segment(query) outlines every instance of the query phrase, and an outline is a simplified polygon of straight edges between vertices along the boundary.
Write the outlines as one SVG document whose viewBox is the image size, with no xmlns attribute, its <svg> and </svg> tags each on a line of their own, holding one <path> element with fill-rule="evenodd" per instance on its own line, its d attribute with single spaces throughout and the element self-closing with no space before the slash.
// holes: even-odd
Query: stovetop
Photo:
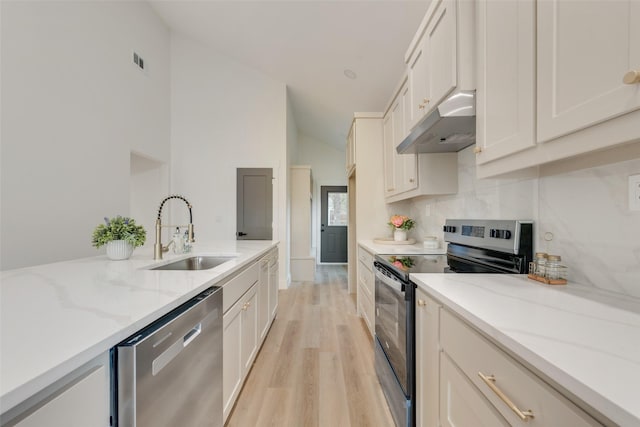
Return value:
<svg viewBox="0 0 640 427">
<path fill-rule="evenodd" d="M 430 255 L 426 254 L 416 255 L 379 254 L 378 254 L 375 258 L 379 262 L 384 264 L 387 268 L 392 269 L 396 275 L 405 281 L 409 281 L 409 273 L 443 273 L 447 265 L 447 258 L 446 254 Z"/>
</svg>

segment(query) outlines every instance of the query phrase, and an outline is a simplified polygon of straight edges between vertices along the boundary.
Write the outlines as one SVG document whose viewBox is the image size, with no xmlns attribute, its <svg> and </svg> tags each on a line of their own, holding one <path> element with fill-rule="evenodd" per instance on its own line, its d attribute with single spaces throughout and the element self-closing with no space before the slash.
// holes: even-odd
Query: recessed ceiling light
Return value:
<svg viewBox="0 0 640 427">
<path fill-rule="evenodd" d="M 353 70 L 349 69 L 345 69 L 344 72 L 344 74 L 347 78 L 352 79 L 356 79 L 357 77 L 356 73 Z"/>
</svg>

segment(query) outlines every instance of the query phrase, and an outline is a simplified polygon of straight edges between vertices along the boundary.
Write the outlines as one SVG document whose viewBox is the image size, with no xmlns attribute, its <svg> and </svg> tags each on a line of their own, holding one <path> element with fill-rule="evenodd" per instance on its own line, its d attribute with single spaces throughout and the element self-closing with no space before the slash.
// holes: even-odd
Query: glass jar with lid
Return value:
<svg viewBox="0 0 640 427">
<path fill-rule="evenodd" d="M 557 255 L 548 255 L 546 265 L 546 278 L 550 280 L 566 280 L 566 267 L 561 264 L 561 256 Z"/>
<path fill-rule="evenodd" d="M 546 277 L 547 254 L 542 252 L 537 252 L 535 255 L 535 270 L 534 274 L 537 276 L 542 277 Z"/>
</svg>

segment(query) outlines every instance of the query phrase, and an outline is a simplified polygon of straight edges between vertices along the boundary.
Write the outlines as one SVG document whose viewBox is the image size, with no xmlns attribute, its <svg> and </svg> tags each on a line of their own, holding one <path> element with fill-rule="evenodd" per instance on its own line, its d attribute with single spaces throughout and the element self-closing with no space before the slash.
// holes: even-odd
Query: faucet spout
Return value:
<svg viewBox="0 0 640 427">
<path fill-rule="evenodd" d="M 156 231 L 155 236 L 156 237 L 154 247 L 154 259 L 158 260 L 162 259 L 162 253 L 168 251 L 169 245 L 163 247 L 161 240 L 161 233 L 162 227 L 175 227 L 172 225 L 163 226 L 161 220 L 162 211 L 165 204 L 168 200 L 177 199 L 184 201 L 187 206 L 189 213 L 189 223 L 187 226 L 188 234 L 187 241 L 191 243 L 195 242 L 194 235 L 194 228 L 193 221 L 192 206 L 185 197 L 178 195 L 171 195 L 162 200 L 158 209 L 155 230 Z"/>
</svg>

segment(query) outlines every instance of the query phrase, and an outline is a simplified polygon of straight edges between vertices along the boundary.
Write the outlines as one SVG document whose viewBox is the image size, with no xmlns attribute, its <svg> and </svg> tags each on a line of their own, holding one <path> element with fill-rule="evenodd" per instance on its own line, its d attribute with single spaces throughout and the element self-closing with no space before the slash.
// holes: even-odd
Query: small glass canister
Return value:
<svg viewBox="0 0 640 427">
<path fill-rule="evenodd" d="M 535 270 L 534 274 L 537 276 L 542 277 L 546 277 L 547 258 L 548 254 L 541 252 L 539 252 L 535 254 Z"/>
<path fill-rule="evenodd" d="M 547 259 L 546 268 L 546 278 L 550 280 L 566 280 L 566 267 L 560 264 L 561 256 L 557 255 L 548 255 Z"/>
</svg>

